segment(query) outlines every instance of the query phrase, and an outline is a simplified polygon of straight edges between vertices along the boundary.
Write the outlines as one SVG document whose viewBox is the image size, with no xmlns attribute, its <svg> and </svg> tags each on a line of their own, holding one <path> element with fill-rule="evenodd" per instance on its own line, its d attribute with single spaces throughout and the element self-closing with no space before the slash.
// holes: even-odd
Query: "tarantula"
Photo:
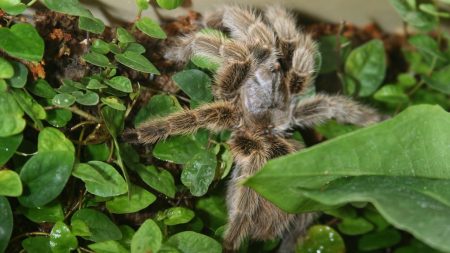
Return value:
<svg viewBox="0 0 450 253">
<path fill-rule="evenodd" d="M 154 119 L 143 123 L 138 128 L 127 133 L 128 138 L 134 138 L 138 143 L 150 144 L 172 135 L 189 134 L 196 132 L 200 127 L 215 131 L 230 129 L 232 133 L 229 143 L 234 159 L 235 166 L 228 186 L 227 199 L 229 217 L 228 226 L 224 238 L 224 247 L 228 250 L 237 250 L 243 239 L 248 238 L 259 240 L 273 239 L 278 236 L 284 236 L 286 241 L 294 242 L 304 230 L 313 220 L 314 214 L 288 214 L 263 198 L 251 189 L 239 184 L 240 181 L 254 174 L 270 159 L 294 152 L 302 147 L 290 138 L 288 130 L 294 127 L 311 127 L 330 119 L 352 124 L 365 126 L 380 120 L 380 116 L 372 109 L 343 96 L 335 95 L 318 95 L 308 98 L 298 99 L 312 84 L 315 73 L 315 58 L 318 53 L 316 44 L 310 36 L 298 30 L 294 17 L 286 10 L 278 6 L 270 6 L 261 14 L 251 7 L 227 6 L 205 18 L 206 26 L 225 31 L 229 38 L 220 33 L 199 33 L 191 34 L 179 39 L 178 47 L 170 51 L 171 56 L 180 61 L 185 61 L 193 55 L 202 55 L 221 59 L 221 64 L 215 76 L 215 83 L 213 87 L 215 102 L 202 105 L 195 109 L 178 112 L 163 118 Z"/>
</svg>

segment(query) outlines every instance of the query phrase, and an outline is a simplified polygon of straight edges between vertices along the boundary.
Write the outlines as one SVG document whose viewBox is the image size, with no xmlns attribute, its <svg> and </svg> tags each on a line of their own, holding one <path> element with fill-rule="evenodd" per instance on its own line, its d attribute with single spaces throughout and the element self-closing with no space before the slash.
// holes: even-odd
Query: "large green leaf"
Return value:
<svg viewBox="0 0 450 253">
<path fill-rule="evenodd" d="M 14 154 L 21 143 L 23 138 L 23 134 L 19 134 L 17 135 L 6 137 L 0 137 L 0 166 L 3 166 Z"/>
<path fill-rule="evenodd" d="M 305 150 L 301 152 L 270 161 L 262 170 L 248 180 L 245 184 L 251 187 L 283 209 L 292 212 L 318 209 L 322 204 L 333 205 L 356 201 L 369 201 L 374 203 L 387 220 L 399 228 L 407 230 L 425 242 L 439 249 L 449 251 L 450 245 L 447 239 L 450 234 L 449 226 L 439 226 L 450 221 L 450 196 L 448 195 L 450 183 L 450 157 L 447 152 L 450 139 L 448 128 L 450 121 L 449 114 L 437 106 L 422 105 L 409 108 L 395 118 L 371 127 L 359 130 Z M 426 222 L 416 222 L 425 216 L 429 217 Z M 330 189 L 331 194 L 325 189 Z"/>
<path fill-rule="evenodd" d="M 0 57 L 0 78 L 3 79 L 7 79 L 13 77 L 15 73 L 14 70 L 14 69 L 10 62 L 5 59 L 2 57 Z"/>
<path fill-rule="evenodd" d="M 210 102 L 213 97 L 211 91 L 211 80 L 208 75 L 201 71 L 196 69 L 182 71 L 174 75 L 172 78 L 179 87 L 193 100 L 200 102 Z"/>
<path fill-rule="evenodd" d="M 13 216 L 10 205 L 6 197 L 0 196 L 0 218 L 1 216 L 0 223 L 0 253 L 3 253 L 8 245 L 9 244 L 9 240 L 13 229 Z"/>
<path fill-rule="evenodd" d="M 214 178 L 217 162 L 215 154 L 211 151 L 203 150 L 192 157 L 185 165 L 182 172 L 181 179 L 182 183 L 189 188 L 192 195 L 196 196 L 200 196 L 204 195 L 207 191 Z"/>
<path fill-rule="evenodd" d="M 55 203 L 51 203 L 45 206 L 38 208 L 23 208 L 22 212 L 27 218 L 36 223 L 51 222 L 53 223 L 59 221 L 63 221 L 64 219 L 64 212 L 63 212 L 61 204 L 55 201 Z"/>
<path fill-rule="evenodd" d="M 16 102 L 14 98 L 10 93 L 4 92 L 0 92 L 0 137 L 6 137 L 20 133 L 25 128 L 26 122 L 23 118 L 23 114 L 24 114 L 22 110 Z"/>
<path fill-rule="evenodd" d="M 139 164 L 132 167 L 138 174 L 143 181 L 148 185 L 157 191 L 162 193 L 174 199 L 176 191 L 176 188 L 174 179 L 172 175 L 169 171 L 163 169 L 159 169 L 154 166 L 146 166 Z"/>
<path fill-rule="evenodd" d="M 30 24 L 23 23 L 19 23 L 12 26 L 10 29 L 6 28 L 0 28 L 0 49 L 4 50 L 8 54 L 14 57 L 30 61 L 39 61 L 42 59 L 44 51 L 44 42 L 34 27 Z"/>
</svg>

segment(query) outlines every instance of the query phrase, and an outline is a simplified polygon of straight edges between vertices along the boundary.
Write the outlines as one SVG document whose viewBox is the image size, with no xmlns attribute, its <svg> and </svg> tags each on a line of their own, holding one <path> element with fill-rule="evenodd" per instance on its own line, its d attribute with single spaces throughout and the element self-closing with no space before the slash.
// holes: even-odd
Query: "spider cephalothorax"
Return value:
<svg viewBox="0 0 450 253">
<path fill-rule="evenodd" d="M 286 131 L 293 127 L 311 127 L 333 118 L 337 121 L 359 125 L 366 125 L 376 122 L 381 118 L 375 111 L 348 98 L 337 95 L 318 95 L 308 98 L 298 99 L 298 95 L 304 93 L 312 83 L 315 71 L 315 59 L 318 53 L 316 45 L 309 35 L 303 33 L 297 29 L 293 16 L 284 9 L 277 6 L 268 7 L 261 15 L 251 8 L 236 6 L 226 6 L 204 18 L 206 26 L 221 30 L 228 34 L 229 38 L 218 32 L 198 33 L 187 35 L 179 40 L 179 46 L 167 53 L 178 61 L 185 61 L 195 54 L 220 59 L 222 63 L 215 76 L 214 91 L 215 102 L 203 105 L 195 109 L 175 113 L 167 117 L 147 121 L 128 133 L 141 143 L 153 143 L 170 135 L 193 133 L 200 128 L 205 128 L 215 131 L 229 129 L 233 131 L 229 143 L 233 154 L 235 167 L 228 188 L 227 200 L 229 217 L 228 228 L 225 234 L 224 245 L 227 250 L 237 250 L 245 237 L 260 240 L 272 239 L 278 236 L 284 236 L 284 241 L 280 248 L 280 252 L 289 247 L 312 220 L 313 214 L 287 214 L 261 197 L 249 188 L 239 185 L 239 181 L 255 173 L 270 159 L 296 151 L 302 146 L 290 139 Z"/>
</svg>

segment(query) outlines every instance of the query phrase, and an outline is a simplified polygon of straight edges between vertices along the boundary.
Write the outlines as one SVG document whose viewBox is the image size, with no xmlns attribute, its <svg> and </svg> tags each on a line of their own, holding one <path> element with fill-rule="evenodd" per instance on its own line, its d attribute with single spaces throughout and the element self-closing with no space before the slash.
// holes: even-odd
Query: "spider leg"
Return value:
<svg viewBox="0 0 450 253">
<path fill-rule="evenodd" d="M 267 7 L 264 15 L 277 35 L 277 44 L 282 56 L 281 66 L 288 71 L 286 78 L 286 82 L 290 88 L 292 94 L 296 94 L 306 90 L 308 86 L 310 86 L 314 78 L 315 66 L 315 58 L 318 54 L 317 45 L 309 35 L 298 30 L 294 16 L 284 8 L 278 5 L 276 5 Z"/>
<path fill-rule="evenodd" d="M 261 44 L 269 46 L 275 45 L 275 37 L 272 31 L 263 21 L 260 15 L 257 14 L 253 8 L 236 5 L 226 6 L 224 10 L 222 23 L 224 27 L 228 28 L 230 31 L 231 37 L 241 41 L 249 42 L 247 43 L 251 44 Z"/>
<path fill-rule="evenodd" d="M 228 250 L 238 250 L 241 243 L 249 235 L 252 239 L 263 240 L 273 239 L 283 233 L 295 219 L 296 215 L 286 213 L 271 203 L 260 196 L 253 190 L 245 186 L 240 185 L 240 181 L 254 174 L 270 159 L 278 156 L 287 154 L 295 151 L 295 145 L 280 137 L 272 136 L 246 131 L 241 131 L 234 134 L 230 141 L 230 145 L 234 158 L 236 167 L 233 171 L 232 178 L 228 188 L 227 199 L 229 211 L 229 221 L 227 230 L 224 237 L 224 247 Z"/>
<path fill-rule="evenodd" d="M 303 127 L 311 127 L 331 119 L 336 119 L 337 122 L 344 123 L 348 123 L 363 126 L 369 125 L 383 120 L 383 117 L 373 109 L 343 96 L 337 95 L 323 95 L 323 94 L 302 100 L 297 104 L 293 112 L 293 123 L 298 126 Z"/>
<path fill-rule="evenodd" d="M 225 129 L 232 128 L 238 125 L 240 120 L 240 114 L 234 105 L 228 102 L 217 102 L 210 104 L 206 104 L 195 109 L 178 112 L 163 118 L 160 118 L 144 122 L 135 129 L 127 130 L 124 134 L 124 138 L 136 143 L 153 143 L 161 139 L 164 139 L 171 135 L 189 134 L 194 132 L 201 128 L 206 128 L 213 131 L 219 131 Z"/>
</svg>

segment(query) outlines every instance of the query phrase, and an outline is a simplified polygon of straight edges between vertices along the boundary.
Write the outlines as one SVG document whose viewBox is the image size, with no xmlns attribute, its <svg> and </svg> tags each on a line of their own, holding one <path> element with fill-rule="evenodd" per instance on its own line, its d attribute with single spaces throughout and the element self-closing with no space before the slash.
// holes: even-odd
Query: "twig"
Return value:
<svg viewBox="0 0 450 253">
<path fill-rule="evenodd" d="M 90 121 L 93 121 L 97 123 L 100 123 L 100 120 L 91 114 L 88 113 L 80 109 L 76 106 L 67 107 L 55 106 L 50 106 L 43 108 L 46 110 L 62 109 L 66 109 L 86 119 Z"/>
</svg>

